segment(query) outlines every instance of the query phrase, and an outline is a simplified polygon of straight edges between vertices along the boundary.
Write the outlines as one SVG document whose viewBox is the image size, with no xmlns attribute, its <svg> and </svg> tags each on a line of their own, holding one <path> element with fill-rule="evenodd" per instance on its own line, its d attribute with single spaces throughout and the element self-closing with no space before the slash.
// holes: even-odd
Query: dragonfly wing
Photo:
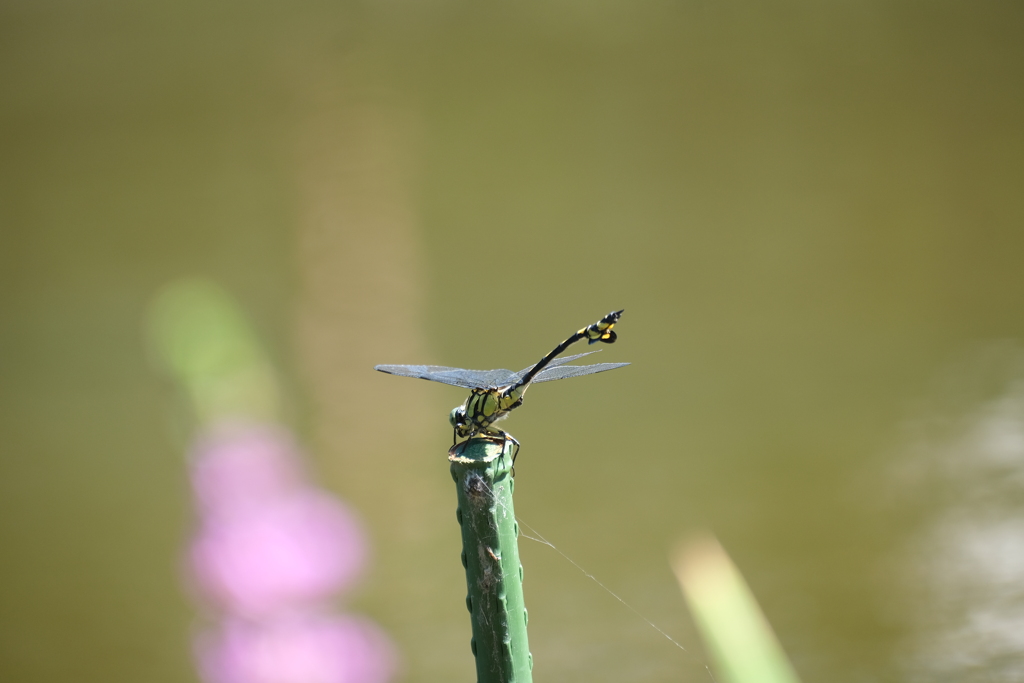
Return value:
<svg viewBox="0 0 1024 683">
<path fill-rule="evenodd" d="M 518 382 L 518 374 L 506 369 L 496 369 L 487 371 L 469 370 L 462 371 L 468 374 L 476 384 L 473 386 L 490 389 L 504 387 Z"/>
<path fill-rule="evenodd" d="M 545 369 L 546 370 L 557 367 L 594 353 L 598 353 L 600 349 L 596 350 L 574 355 L 554 359 L 549 363 Z M 521 378 L 529 372 L 534 366 L 535 364 L 520 371 L 517 375 L 517 380 Z"/>
<path fill-rule="evenodd" d="M 377 365 L 374 369 L 378 371 L 393 375 L 417 378 L 443 383 L 464 388 L 476 388 L 476 386 L 460 373 L 466 372 L 462 369 L 442 366 L 422 365 Z"/>
<path fill-rule="evenodd" d="M 602 363 L 593 365 L 579 366 L 566 366 L 551 368 L 546 368 L 536 375 L 533 380 L 533 383 L 559 380 L 574 377 L 592 374 L 611 370 L 629 365 L 629 363 Z"/>
<path fill-rule="evenodd" d="M 503 369 L 483 371 L 431 365 L 378 365 L 373 369 L 389 374 L 424 379 L 469 389 L 478 388 L 493 388 L 510 384 L 516 382 L 516 373 Z"/>
</svg>

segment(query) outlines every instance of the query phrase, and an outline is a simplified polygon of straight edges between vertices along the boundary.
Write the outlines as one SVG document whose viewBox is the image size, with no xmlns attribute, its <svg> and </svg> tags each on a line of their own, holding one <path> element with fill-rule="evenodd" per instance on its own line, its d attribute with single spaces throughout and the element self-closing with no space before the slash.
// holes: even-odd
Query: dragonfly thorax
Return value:
<svg viewBox="0 0 1024 683">
<path fill-rule="evenodd" d="M 506 417 L 510 411 L 522 404 L 526 386 L 492 389 L 473 389 L 466 402 L 451 411 L 449 419 L 459 439 L 481 434 L 498 434 L 499 430 L 492 430 L 491 426 L 496 422 Z"/>
</svg>

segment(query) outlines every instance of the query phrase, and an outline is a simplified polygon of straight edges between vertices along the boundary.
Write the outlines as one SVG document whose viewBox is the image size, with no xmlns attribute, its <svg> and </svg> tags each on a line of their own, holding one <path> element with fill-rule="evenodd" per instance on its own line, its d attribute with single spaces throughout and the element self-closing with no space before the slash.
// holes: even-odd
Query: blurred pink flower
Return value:
<svg viewBox="0 0 1024 683">
<path fill-rule="evenodd" d="M 193 542 L 190 559 L 197 586 L 202 593 L 221 607 L 246 616 L 265 615 L 320 601 L 350 585 L 364 566 L 367 552 L 363 535 L 352 514 L 335 499 L 315 491 L 307 490 L 257 509 L 250 509 L 244 514 L 204 520 Z"/>
<path fill-rule="evenodd" d="M 394 671 L 395 654 L 385 634 L 367 620 L 327 614 L 329 598 L 351 585 L 365 565 L 369 550 L 355 513 L 308 481 L 299 450 L 287 432 L 267 425 L 221 424 L 199 440 L 191 456 L 191 477 L 200 516 L 188 557 L 192 581 L 199 593 L 216 608 L 220 623 L 197 641 L 197 655 L 202 675 L 208 683 L 387 683 Z"/>
<path fill-rule="evenodd" d="M 379 628 L 367 620 L 347 616 L 305 615 L 300 617 L 274 620 L 270 623 L 250 623 L 234 620 L 225 622 L 217 632 L 205 634 L 197 642 L 197 656 L 201 674 L 206 683 L 386 683 L 394 673 L 395 654 L 388 638 Z"/>
<path fill-rule="evenodd" d="M 199 439 L 192 452 L 191 465 L 191 479 L 200 513 L 204 516 L 242 514 L 291 495 L 307 486 L 306 477 L 298 448 L 290 436 L 284 430 L 268 426 L 239 423 L 235 424 L 221 424 Z"/>
</svg>

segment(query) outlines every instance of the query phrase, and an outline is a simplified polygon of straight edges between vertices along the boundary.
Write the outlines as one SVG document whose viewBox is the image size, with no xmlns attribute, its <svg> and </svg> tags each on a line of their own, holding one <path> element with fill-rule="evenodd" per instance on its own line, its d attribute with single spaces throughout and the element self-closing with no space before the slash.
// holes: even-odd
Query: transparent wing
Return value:
<svg viewBox="0 0 1024 683">
<path fill-rule="evenodd" d="M 540 374 L 549 369 L 554 368 L 594 353 L 598 353 L 600 349 L 597 350 L 559 358 L 552 360 Z M 534 366 L 534 364 L 516 373 L 516 381 L 528 373 Z"/>
<path fill-rule="evenodd" d="M 518 379 L 518 374 L 505 369 L 487 370 L 472 370 L 442 366 L 426 365 L 378 365 L 373 369 L 389 374 L 424 379 L 469 389 L 478 388 L 495 388 L 515 383 Z"/>
<path fill-rule="evenodd" d="M 389 374 L 423 379 L 469 389 L 478 388 L 490 389 L 504 387 L 517 383 L 521 377 L 535 366 L 530 366 L 517 373 L 505 369 L 483 370 L 473 370 L 443 366 L 425 365 L 378 365 L 373 369 Z M 550 381 L 600 372 L 620 367 L 629 363 L 609 363 L 584 366 L 559 367 L 567 363 L 597 352 L 598 350 L 559 358 L 550 362 L 547 367 L 534 378 L 534 382 Z"/>
<path fill-rule="evenodd" d="M 592 365 L 580 366 L 566 366 L 553 368 L 549 367 L 541 371 L 533 380 L 534 383 L 552 381 L 597 373 L 623 367 L 630 363 L 601 363 Z"/>
</svg>

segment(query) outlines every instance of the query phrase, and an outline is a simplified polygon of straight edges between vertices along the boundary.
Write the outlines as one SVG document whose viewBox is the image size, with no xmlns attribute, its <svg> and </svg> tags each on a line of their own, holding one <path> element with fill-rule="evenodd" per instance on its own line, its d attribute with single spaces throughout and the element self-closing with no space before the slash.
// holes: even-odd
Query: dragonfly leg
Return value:
<svg viewBox="0 0 1024 683">
<path fill-rule="evenodd" d="M 512 466 L 514 471 L 514 465 L 520 449 L 520 443 L 513 437 L 509 434 L 506 433 L 505 436 L 513 443 L 514 449 L 512 460 Z"/>
<path fill-rule="evenodd" d="M 514 448 L 512 456 L 512 460 L 510 470 L 511 476 L 515 478 L 515 461 L 518 455 L 520 448 L 520 444 L 516 438 L 504 431 L 498 431 L 503 440 L 503 448 L 506 442 L 511 442 Z"/>
<path fill-rule="evenodd" d="M 519 441 L 506 432 L 502 430 L 492 427 L 488 427 L 472 434 L 469 438 L 479 437 L 502 446 L 502 459 L 504 456 L 504 451 L 509 441 L 513 444 L 514 448 L 512 455 L 512 460 L 510 469 L 512 478 L 515 476 L 514 464 L 520 448 Z"/>
</svg>

